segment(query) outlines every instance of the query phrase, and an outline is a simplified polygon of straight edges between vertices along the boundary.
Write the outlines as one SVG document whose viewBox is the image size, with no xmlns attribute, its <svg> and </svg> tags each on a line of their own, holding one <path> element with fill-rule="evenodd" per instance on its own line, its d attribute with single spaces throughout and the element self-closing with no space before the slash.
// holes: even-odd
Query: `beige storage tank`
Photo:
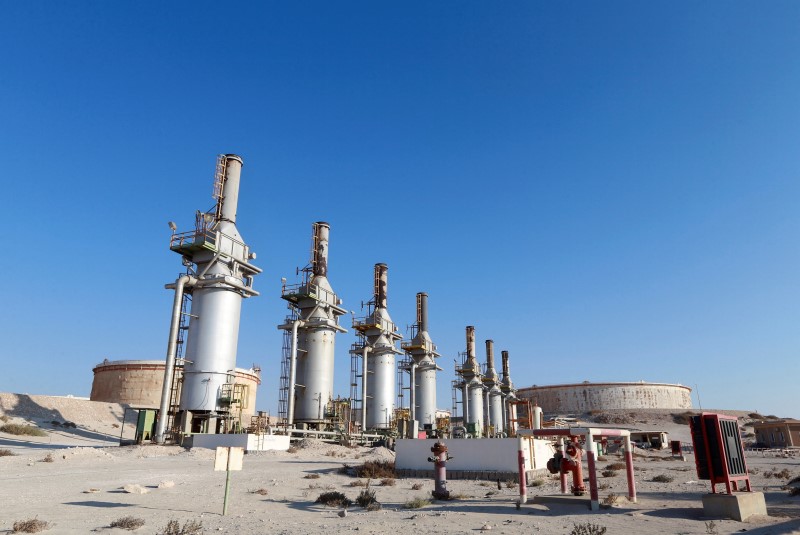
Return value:
<svg viewBox="0 0 800 535">
<path fill-rule="evenodd" d="M 112 361 L 106 360 L 93 369 L 94 375 L 90 400 L 126 404 L 134 408 L 159 408 L 164 374 L 165 360 L 128 360 Z M 246 403 L 242 411 L 243 421 L 249 423 L 249 417 L 256 414 L 256 391 L 261 382 L 259 368 L 246 369 L 236 368 L 234 382 L 246 386 Z"/>
<path fill-rule="evenodd" d="M 545 386 L 533 386 L 519 389 L 517 395 L 541 406 L 544 411 L 550 413 L 578 413 L 596 410 L 633 409 L 692 409 L 691 388 L 678 384 L 637 382 L 601 383 L 588 382 Z"/>
</svg>

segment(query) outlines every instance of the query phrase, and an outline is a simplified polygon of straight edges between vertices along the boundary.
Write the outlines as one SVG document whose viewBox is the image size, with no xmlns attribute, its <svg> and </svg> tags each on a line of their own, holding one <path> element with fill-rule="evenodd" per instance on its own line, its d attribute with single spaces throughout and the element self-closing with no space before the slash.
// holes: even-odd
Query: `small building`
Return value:
<svg viewBox="0 0 800 535">
<path fill-rule="evenodd" d="M 669 441 L 668 432 L 664 431 L 631 431 L 630 432 L 630 440 L 638 445 L 647 445 L 644 447 L 650 447 L 656 449 L 663 449 L 669 447 Z"/>
<path fill-rule="evenodd" d="M 792 419 L 764 420 L 752 423 L 756 437 L 756 441 L 759 446 L 774 448 L 800 447 L 800 420 Z"/>
</svg>

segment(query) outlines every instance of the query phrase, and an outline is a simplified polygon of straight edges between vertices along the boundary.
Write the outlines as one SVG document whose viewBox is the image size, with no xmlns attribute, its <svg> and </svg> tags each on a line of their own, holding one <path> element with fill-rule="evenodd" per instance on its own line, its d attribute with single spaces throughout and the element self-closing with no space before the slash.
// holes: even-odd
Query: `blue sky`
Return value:
<svg viewBox="0 0 800 535">
<path fill-rule="evenodd" d="M 431 335 L 442 351 L 439 406 L 449 407 L 453 358 L 464 349 L 464 326 L 475 325 L 478 341 L 494 338 L 497 350 L 510 350 L 512 375 L 518 386 L 589 381 L 675 382 L 698 387 L 703 407 L 750 410 L 800 418 L 800 405 L 793 395 L 798 377 L 800 170 L 800 4 L 793 2 L 470 2 L 254 3 L 225 7 L 210 2 L 62 3 L 4 2 L 0 44 L 0 154 L 3 160 L 5 232 L 0 391 L 89 395 L 93 366 L 105 359 L 163 359 L 172 297 L 163 287 L 181 271 L 180 258 L 168 250 L 168 219 L 190 229 L 195 209 L 208 209 L 216 153 L 233 152 L 244 158 L 238 225 L 265 271 L 255 282 L 263 296 L 244 302 L 238 365 L 264 368 L 258 408 L 276 412 L 281 338 L 280 280 L 307 262 L 312 221 L 331 222 L 330 280 L 349 310 L 370 298 L 373 263 L 389 263 L 389 310 L 398 325 L 413 323 L 415 292 L 429 292 Z M 350 332 L 337 340 L 336 391 L 347 396 Z"/>
</svg>

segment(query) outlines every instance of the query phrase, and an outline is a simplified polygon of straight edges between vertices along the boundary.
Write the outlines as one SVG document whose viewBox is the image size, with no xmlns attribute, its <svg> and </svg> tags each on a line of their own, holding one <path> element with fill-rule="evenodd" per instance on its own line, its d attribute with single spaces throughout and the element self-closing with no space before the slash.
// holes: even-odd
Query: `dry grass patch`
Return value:
<svg viewBox="0 0 800 535">
<path fill-rule="evenodd" d="M 376 490 L 370 490 L 368 486 L 367 488 L 363 489 L 357 498 L 356 503 L 363 508 L 369 511 L 373 511 L 381 509 L 381 504 L 377 501 L 376 496 Z"/>
<path fill-rule="evenodd" d="M 193 521 L 186 521 L 182 527 L 177 520 L 170 520 L 165 528 L 156 535 L 199 535 L 203 533 L 202 524 L 201 522 Z"/>
<path fill-rule="evenodd" d="M 359 466 L 355 467 L 355 475 L 360 478 L 371 478 L 375 479 L 396 478 L 395 461 L 368 461 Z"/>
<path fill-rule="evenodd" d="M 249 491 L 253 494 L 257 494 L 263 496 L 264 496 L 268 495 L 269 491 L 265 488 L 259 488 L 259 489 L 251 491 Z"/>
<path fill-rule="evenodd" d="M 347 486 L 352 487 L 364 487 L 368 485 L 368 481 L 359 480 L 355 480 L 348 483 Z"/>
<path fill-rule="evenodd" d="M 319 479 L 320 477 L 320 475 L 315 473 L 311 473 L 304 476 L 304 479 Z"/>
<path fill-rule="evenodd" d="M 49 523 L 36 518 L 22 521 L 18 521 L 13 524 L 12 533 L 37 533 L 45 530 L 49 528 Z"/>
<path fill-rule="evenodd" d="M 404 507 L 406 509 L 416 509 L 424 507 L 429 505 L 433 502 L 426 498 L 416 498 L 405 502 Z"/>
<path fill-rule="evenodd" d="M 16 454 L 11 451 L 12 450 L 6 449 L 0 449 L 0 457 L 11 456 L 15 456 Z"/>
<path fill-rule="evenodd" d="M 411 486 L 412 491 L 413 490 L 420 490 L 422 489 L 424 485 L 421 483 L 416 483 Z"/>
<path fill-rule="evenodd" d="M 41 461 L 41 462 L 50 463 L 55 462 L 55 460 L 52 454 L 53 453 L 48 453 Z"/>
<path fill-rule="evenodd" d="M 395 486 L 397 481 L 393 478 L 384 478 L 382 479 L 381 480 L 381 486 Z"/>
<path fill-rule="evenodd" d="M 619 473 L 615 470 L 614 470 L 606 469 L 608 470 L 603 470 L 601 473 L 603 477 L 614 477 Z"/>
<path fill-rule="evenodd" d="M 664 474 L 660 474 L 658 475 L 653 477 L 651 481 L 655 482 L 668 483 L 672 482 L 675 479 L 671 476 L 669 476 Z"/>
<path fill-rule="evenodd" d="M 294 454 L 298 452 L 299 452 L 299 448 L 296 446 L 290 446 L 286 451 L 288 452 L 286 453 Z"/>
<path fill-rule="evenodd" d="M 315 503 L 320 503 L 328 507 L 349 507 L 353 502 L 342 493 L 337 491 L 331 491 L 321 494 L 315 501 Z"/>
<path fill-rule="evenodd" d="M 606 466 L 607 471 L 608 470 L 625 470 L 626 468 L 626 464 L 622 462 L 615 462 L 617 463 L 612 463 Z"/>
<path fill-rule="evenodd" d="M 135 530 L 143 526 L 146 522 L 142 519 L 131 516 L 126 516 L 111 522 L 110 527 L 115 528 L 119 528 L 129 530 Z"/>
<path fill-rule="evenodd" d="M 542 478 L 538 478 L 530 482 L 530 486 L 534 487 L 538 487 L 542 486 L 546 484 L 546 480 Z"/>
<path fill-rule="evenodd" d="M 10 434 L 20 436 L 36 436 L 43 437 L 47 436 L 47 433 L 36 426 L 19 424 L 4 424 L 0 429 L 0 431 Z"/>
</svg>

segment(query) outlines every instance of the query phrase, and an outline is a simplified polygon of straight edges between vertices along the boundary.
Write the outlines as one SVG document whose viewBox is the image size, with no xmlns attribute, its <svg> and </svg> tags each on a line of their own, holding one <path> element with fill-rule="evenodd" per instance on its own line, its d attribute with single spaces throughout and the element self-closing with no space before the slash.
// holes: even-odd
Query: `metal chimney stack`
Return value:
<svg viewBox="0 0 800 535">
<path fill-rule="evenodd" d="M 487 401 L 486 413 L 488 417 L 487 426 L 493 426 L 494 435 L 498 435 L 504 432 L 504 415 L 502 393 L 500 386 L 500 380 L 495 368 L 493 344 L 493 340 L 486 340 L 486 351 L 487 361 L 486 372 L 483 381 L 488 390 L 486 392 L 486 403 Z"/>
<path fill-rule="evenodd" d="M 516 432 L 516 422 L 517 416 L 516 405 L 511 403 L 517 399 L 516 394 L 516 390 L 511 379 L 509 368 L 509 355 L 508 351 L 502 351 L 502 377 L 500 387 L 502 393 L 505 399 L 505 429 L 508 435 L 514 435 Z"/>
<path fill-rule="evenodd" d="M 462 386 L 463 392 L 465 425 L 468 433 L 477 438 L 483 435 L 484 429 L 484 414 L 483 386 L 480 366 L 477 360 L 475 348 L 475 331 L 474 326 L 466 326 L 466 340 L 467 344 L 465 361 L 459 372 L 463 379 Z"/>
<path fill-rule="evenodd" d="M 353 326 L 360 334 L 359 340 L 350 351 L 362 357 L 362 387 L 362 432 L 368 429 L 379 430 L 386 430 L 391 428 L 394 415 L 396 370 L 395 355 L 399 353 L 395 345 L 401 337 L 387 310 L 388 265 L 379 262 L 374 268 L 373 298 L 368 304 L 367 318 L 354 319 Z"/>
<path fill-rule="evenodd" d="M 181 424 L 182 432 L 224 432 L 230 430 L 234 417 L 232 411 L 237 402 L 232 376 L 235 369 L 240 315 L 242 299 L 259 295 L 252 287 L 253 279 L 262 270 L 249 262 L 255 257 L 238 232 L 236 220 L 242 159 L 238 155 L 228 154 L 218 156 L 213 196 L 217 201 L 215 209 L 206 213 L 197 212 L 195 230 L 171 235 L 170 249 L 181 254 L 188 273 L 166 288 L 175 289 L 175 294 L 161 407 L 155 440 L 162 443 L 167 427 L 167 421 L 174 412 L 169 401 L 177 395 L 177 385 L 174 379 L 177 348 L 181 343 L 180 331 L 187 331 L 184 356 L 185 360 L 179 407 L 182 412 Z M 192 310 L 184 313 L 190 297 Z M 186 327 L 185 320 L 191 318 Z"/>
<path fill-rule="evenodd" d="M 283 285 L 282 296 L 288 303 L 290 314 L 279 328 L 286 331 L 287 341 L 283 368 L 280 404 L 287 428 L 299 422 L 318 429 L 325 427 L 325 414 L 328 404 L 333 398 L 335 336 L 337 332 L 347 332 L 338 323 L 339 316 L 346 313 L 341 301 L 332 288 L 328 279 L 328 257 L 330 225 L 325 222 L 317 222 L 312 225 L 312 244 L 310 265 L 302 270 L 304 280 L 298 285 Z"/>
<path fill-rule="evenodd" d="M 412 328 L 412 341 L 401 343 L 401 347 L 411 359 L 411 365 L 409 371 L 412 379 L 411 390 L 411 421 L 416 420 L 421 426 L 430 425 L 432 430 L 436 430 L 436 373 L 439 369 L 434 360 L 440 356 L 428 333 L 428 293 L 421 292 L 416 294 L 416 323 Z"/>
</svg>

